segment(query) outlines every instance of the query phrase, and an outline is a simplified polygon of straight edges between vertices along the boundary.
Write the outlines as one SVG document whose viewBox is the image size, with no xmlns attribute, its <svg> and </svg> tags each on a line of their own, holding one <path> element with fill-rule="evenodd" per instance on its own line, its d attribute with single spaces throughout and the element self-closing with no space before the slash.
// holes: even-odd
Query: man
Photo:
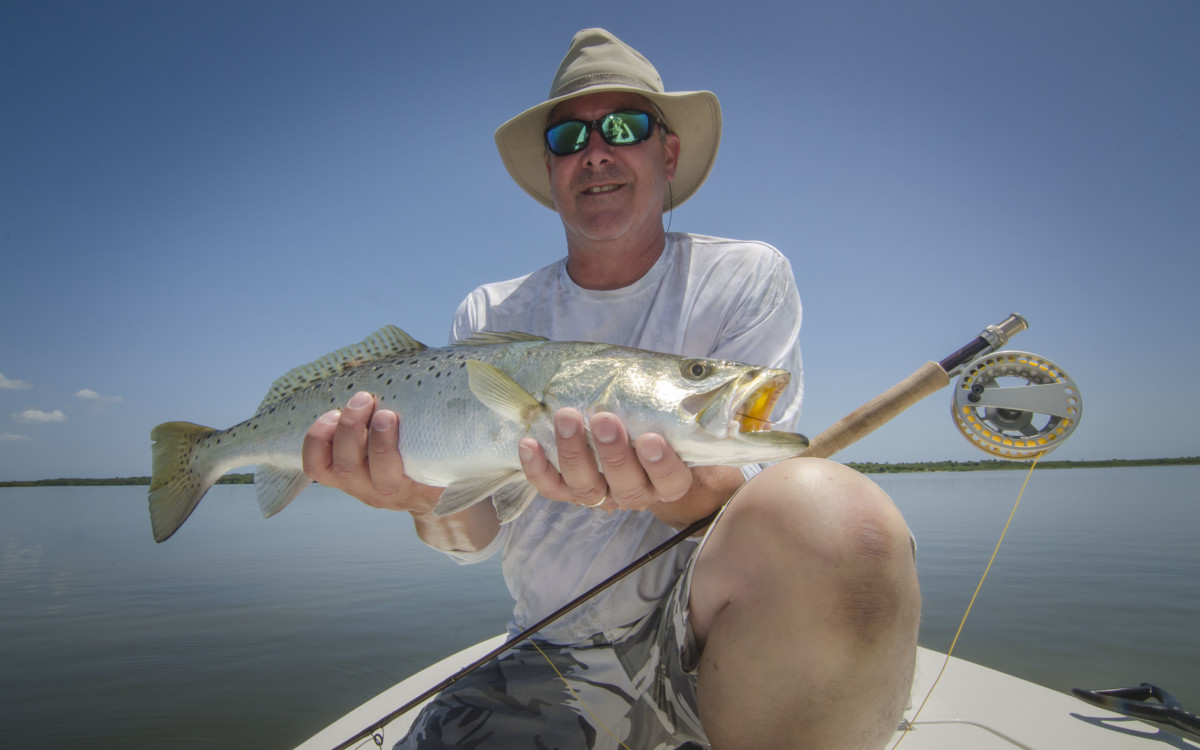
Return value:
<svg viewBox="0 0 1200 750">
<path fill-rule="evenodd" d="M 441 489 L 417 485 L 402 473 L 403 416 L 375 408 L 371 396 L 360 393 L 345 410 L 324 415 L 308 432 L 303 450 L 307 474 L 373 506 L 410 511 L 421 539 L 466 563 L 502 550 L 505 578 L 517 601 L 510 633 L 525 628 L 696 519 L 725 508 L 701 544 L 684 543 L 538 635 L 538 649 L 521 648 L 449 689 L 423 712 L 400 747 L 598 747 L 667 748 L 708 744 L 715 748 L 879 748 L 891 737 L 907 699 L 915 658 L 919 595 L 907 526 L 888 497 L 868 479 L 838 464 L 814 459 L 791 459 L 766 468 L 687 467 L 660 435 L 648 434 L 631 443 L 619 417 L 564 409 L 554 416 L 559 466 L 550 465 L 541 446 L 527 438 L 514 448 L 540 496 L 520 518 L 501 527 L 489 502 L 441 519 L 430 514 Z M 797 376 L 778 421 L 786 428 L 799 416 L 799 297 L 786 259 L 768 245 L 664 232 L 661 214 L 690 197 L 711 171 L 720 135 L 720 105 L 710 92 L 667 92 L 647 59 L 603 29 L 577 33 L 552 85 L 549 99 L 501 126 L 495 137 L 505 165 L 522 188 L 558 213 L 566 232 L 567 258 L 527 276 L 478 288 L 460 307 L 451 332 L 455 340 L 479 330 L 521 330 L 555 339 L 597 341 L 782 367 Z"/>
</svg>

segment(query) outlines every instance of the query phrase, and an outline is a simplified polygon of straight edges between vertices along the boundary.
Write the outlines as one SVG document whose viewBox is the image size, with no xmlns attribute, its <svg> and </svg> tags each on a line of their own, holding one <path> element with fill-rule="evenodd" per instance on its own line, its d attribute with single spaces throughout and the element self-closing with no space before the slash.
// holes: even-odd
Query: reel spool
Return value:
<svg viewBox="0 0 1200 750">
<path fill-rule="evenodd" d="M 1027 460 L 1054 449 L 1074 431 L 1081 417 L 1082 403 L 1078 388 L 1072 379 L 1057 365 L 1042 357 L 1021 351 L 997 351 L 966 366 L 954 390 L 952 409 L 955 424 L 964 436 L 982 450 L 998 458 L 1013 460 Z"/>
</svg>

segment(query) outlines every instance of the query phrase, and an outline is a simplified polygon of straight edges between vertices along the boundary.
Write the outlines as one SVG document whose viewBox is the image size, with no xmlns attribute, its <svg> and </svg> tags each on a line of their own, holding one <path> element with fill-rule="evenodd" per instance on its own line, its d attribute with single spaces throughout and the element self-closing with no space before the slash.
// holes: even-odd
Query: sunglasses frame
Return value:
<svg viewBox="0 0 1200 750">
<path fill-rule="evenodd" d="M 597 132 L 607 145 L 618 147 L 637 145 L 650 139 L 657 125 L 665 129 L 665 124 L 658 119 L 655 114 L 643 110 L 627 108 L 613 111 L 594 121 L 587 121 L 579 119 L 568 119 L 557 122 L 547 127 L 544 131 L 544 139 L 547 150 L 556 156 L 568 156 L 586 149 L 593 131 Z M 602 127 L 603 123 L 611 117 L 626 114 L 634 114 L 646 117 L 648 122 L 647 130 L 644 136 L 637 140 L 625 143 L 615 143 L 610 140 Z M 550 134 L 553 130 L 572 123 L 580 124 L 585 126 L 586 138 L 573 150 L 561 153 L 555 150 L 551 141 Z"/>
</svg>

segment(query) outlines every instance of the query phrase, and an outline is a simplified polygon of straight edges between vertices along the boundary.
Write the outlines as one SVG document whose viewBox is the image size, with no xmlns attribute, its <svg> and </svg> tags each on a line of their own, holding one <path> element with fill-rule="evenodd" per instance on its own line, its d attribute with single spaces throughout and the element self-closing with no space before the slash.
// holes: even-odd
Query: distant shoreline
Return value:
<svg viewBox="0 0 1200 750">
<path fill-rule="evenodd" d="M 1028 470 L 1030 461 L 1013 461 L 993 459 L 989 460 L 959 462 L 955 461 L 903 463 L 847 462 L 847 465 L 865 474 L 959 471 Z M 1037 469 L 1106 468 L 1193 465 L 1200 464 L 1200 457 L 1135 459 L 1117 459 L 1086 461 L 1065 461 L 1047 460 L 1039 461 Z"/>
<path fill-rule="evenodd" d="M 847 466 L 866 474 L 912 473 L 929 472 L 1011 470 L 1027 469 L 1029 463 L 1024 461 L 982 460 L 961 462 L 955 461 L 897 463 L 847 462 Z M 1041 461 L 1037 466 L 1042 469 L 1105 468 L 1192 465 L 1200 464 L 1200 456 L 1194 457 L 1141 459 L 1115 459 L 1092 461 Z M 110 478 L 69 478 L 0 482 L 0 487 L 76 486 L 130 486 L 149 485 L 151 477 L 145 476 Z M 223 476 L 216 484 L 253 484 L 253 473 L 236 473 Z"/>
</svg>

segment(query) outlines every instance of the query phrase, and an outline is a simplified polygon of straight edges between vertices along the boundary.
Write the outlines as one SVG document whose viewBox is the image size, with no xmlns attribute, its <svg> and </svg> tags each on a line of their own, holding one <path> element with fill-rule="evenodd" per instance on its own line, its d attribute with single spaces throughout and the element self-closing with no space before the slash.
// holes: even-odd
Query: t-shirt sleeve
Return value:
<svg viewBox="0 0 1200 750">
<path fill-rule="evenodd" d="M 495 538 L 486 546 L 482 549 L 474 552 L 448 551 L 427 545 L 449 557 L 460 565 L 469 565 L 484 561 L 492 556 L 503 547 L 508 535 L 509 526 L 501 526 Z"/>
</svg>

